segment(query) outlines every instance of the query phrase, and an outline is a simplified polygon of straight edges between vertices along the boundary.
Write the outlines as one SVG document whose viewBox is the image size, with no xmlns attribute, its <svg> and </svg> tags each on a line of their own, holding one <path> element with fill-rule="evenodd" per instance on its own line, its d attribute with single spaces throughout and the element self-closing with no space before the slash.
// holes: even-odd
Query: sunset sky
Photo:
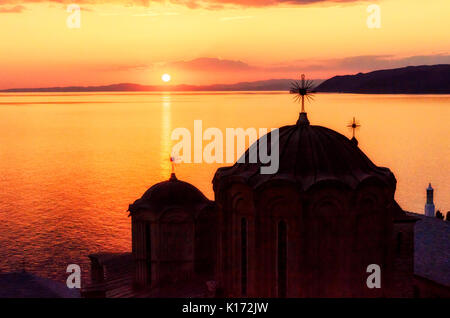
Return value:
<svg viewBox="0 0 450 318">
<path fill-rule="evenodd" d="M 172 75 L 170 84 L 198 84 L 231 83 L 276 78 L 295 78 L 305 72 L 309 78 L 326 78 L 339 74 L 350 74 L 378 69 L 412 65 L 450 63 L 450 0 L 419 1 L 415 0 L 354 1 L 288 0 L 188 0 L 156 1 L 86 0 L 78 1 L 0 0 L 0 88 L 64 86 L 73 85 L 98 85 L 127 82 L 145 84 L 163 84 L 160 77 L 165 73 Z M 67 7 L 68 3 L 78 3 L 81 8 L 81 28 L 69 28 L 66 23 L 68 16 Z M 369 15 L 366 7 L 375 3 L 381 7 L 381 28 L 368 28 L 366 21 Z"/>
</svg>

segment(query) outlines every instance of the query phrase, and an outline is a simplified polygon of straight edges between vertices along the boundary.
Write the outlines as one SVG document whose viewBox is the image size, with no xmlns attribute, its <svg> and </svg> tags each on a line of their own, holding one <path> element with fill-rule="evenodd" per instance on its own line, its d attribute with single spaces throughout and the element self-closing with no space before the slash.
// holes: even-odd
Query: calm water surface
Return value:
<svg viewBox="0 0 450 318">
<path fill-rule="evenodd" d="M 89 93 L 0 94 L 0 269 L 4 271 L 23 268 L 46 277 L 64 280 L 66 264 L 75 263 L 82 265 L 85 274 L 89 269 L 87 255 L 99 251 L 130 251 L 130 220 L 126 211 L 129 205 L 153 184 L 168 178 L 171 168 L 168 159 L 172 144 L 170 137 L 173 128 L 186 127 L 192 131 L 194 119 L 203 119 L 203 130 L 209 127 L 228 128 L 274 128 L 297 122 L 299 108 L 286 93 Z M 450 96 L 319 94 L 307 108 L 311 124 L 326 126 L 348 136 L 352 135 L 346 126 L 354 115 L 363 124 L 357 135 L 361 149 L 378 165 L 389 167 L 398 180 L 396 198 L 404 209 L 422 213 L 425 201 L 425 189 L 430 181 L 435 189 L 435 206 L 442 211 L 450 211 L 450 145 Z M 199 187 L 209 198 L 213 198 L 211 181 L 218 164 L 180 164 L 176 169 L 178 177 Z"/>
</svg>

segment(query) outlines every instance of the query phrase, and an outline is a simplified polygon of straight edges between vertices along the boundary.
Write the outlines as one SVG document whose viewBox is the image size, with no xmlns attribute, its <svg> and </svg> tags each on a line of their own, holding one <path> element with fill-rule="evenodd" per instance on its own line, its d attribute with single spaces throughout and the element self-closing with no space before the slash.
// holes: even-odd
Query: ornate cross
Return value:
<svg viewBox="0 0 450 318">
<path fill-rule="evenodd" d="M 295 94 L 294 99 L 294 100 L 300 102 L 300 100 L 302 105 L 301 112 L 305 114 L 305 110 L 304 101 L 305 97 L 309 100 L 313 100 L 313 81 L 311 80 L 306 80 L 304 74 L 302 74 L 301 77 L 301 81 L 296 81 L 291 83 L 290 93 Z"/>
<path fill-rule="evenodd" d="M 360 127 L 362 126 L 356 121 L 355 117 L 353 117 L 353 121 L 348 124 L 347 127 L 352 129 L 352 134 L 354 139 L 355 137 L 355 131 Z"/>
</svg>

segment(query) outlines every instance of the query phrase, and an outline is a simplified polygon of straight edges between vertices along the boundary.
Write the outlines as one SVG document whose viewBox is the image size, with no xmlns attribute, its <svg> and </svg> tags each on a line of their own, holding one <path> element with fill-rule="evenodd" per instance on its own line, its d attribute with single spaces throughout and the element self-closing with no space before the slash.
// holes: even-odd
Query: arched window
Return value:
<svg viewBox="0 0 450 318">
<path fill-rule="evenodd" d="M 278 241 L 277 252 L 277 287 L 278 297 L 286 297 L 287 281 L 287 229 L 285 221 L 280 221 L 278 224 L 278 236 L 277 243 Z"/>
<path fill-rule="evenodd" d="M 243 296 L 247 295 L 247 280 L 248 266 L 247 239 L 247 222 L 246 218 L 242 218 L 241 221 L 241 295 Z"/>
<path fill-rule="evenodd" d="M 151 259 L 151 226 L 150 222 L 146 222 L 145 227 L 145 248 L 146 254 L 147 282 L 150 286 L 152 280 L 152 276 Z"/>
</svg>

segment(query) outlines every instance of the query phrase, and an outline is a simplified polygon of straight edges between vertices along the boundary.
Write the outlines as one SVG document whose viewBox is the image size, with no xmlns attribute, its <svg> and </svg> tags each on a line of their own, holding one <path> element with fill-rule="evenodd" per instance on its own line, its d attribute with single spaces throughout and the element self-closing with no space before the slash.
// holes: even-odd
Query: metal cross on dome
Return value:
<svg viewBox="0 0 450 318">
<path fill-rule="evenodd" d="M 355 131 L 361 127 L 361 125 L 356 121 L 355 117 L 353 117 L 353 121 L 348 124 L 347 127 L 352 129 L 352 135 L 354 139 L 355 137 Z"/>
<path fill-rule="evenodd" d="M 295 81 L 291 83 L 290 93 L 295 94 L 294 99 L 297 103 L 301 101 L 302 106 L 301 111 L 303 114 L 305 111 L 304 101 L 305 97 L 306 97 L 308 101 L 314 100 L 313 96 L 314 90 L 313 92 L 314 85 L 313 81 L 305 79 L 305 75 L 303 73 L 301 76 L 301 81 Z"/>
</svg>

